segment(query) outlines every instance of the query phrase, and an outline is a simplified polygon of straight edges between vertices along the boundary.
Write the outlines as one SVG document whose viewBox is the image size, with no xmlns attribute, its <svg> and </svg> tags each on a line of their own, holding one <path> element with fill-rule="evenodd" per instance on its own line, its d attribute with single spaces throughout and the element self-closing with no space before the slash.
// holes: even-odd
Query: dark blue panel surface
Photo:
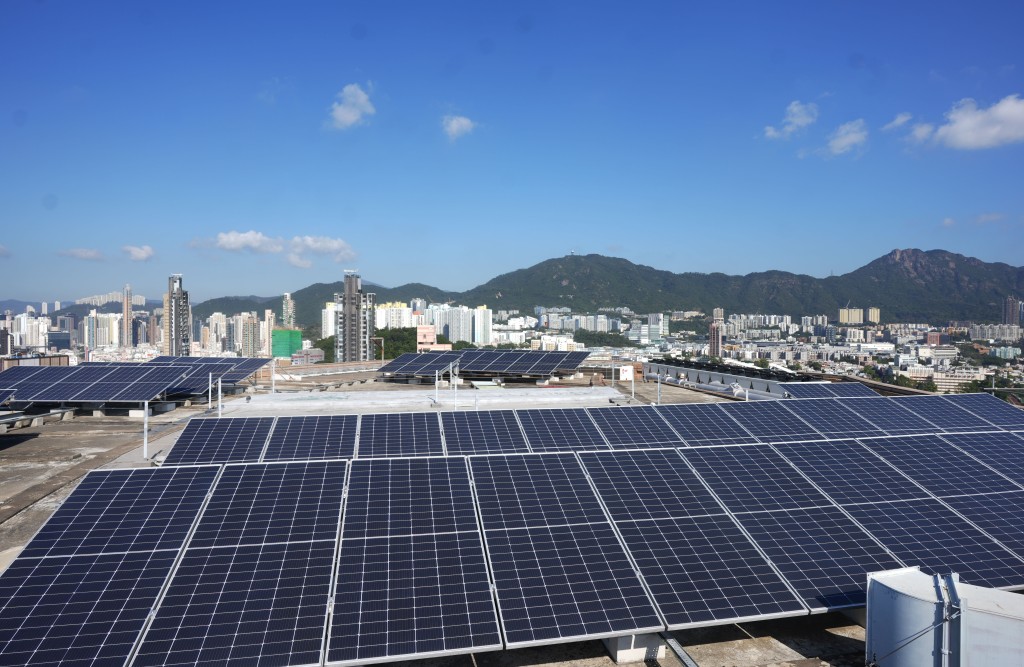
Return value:
<svg viewBox="0 0 1024 667">
<path fill-rule="evenodd" d="M 724 509 L 674 449 L 624 450 L 608 452 L 584 452 L 579 455 L 613 520 L 617 521 L 722 514 Z"/>
<path fill-rule="evenodd" d="M 181 665 L 236 665 L 240 666 L 316 664 L 320 661 L 336 544 L 332 541 L 187 550 L 138 652 L 134 665 L 138 667 Z"/>
<path fill-rule="evenodd" d="M 692 446 L 699 445 L 753 443 L 758 440 L 714 404 L 659 405 L 656 409 L 683 438 L 686 443 Z"/>
<path fill-rule="evenodd" d="M 785 407 L 813 427 L 816 431 L 829 438 L 850 438 L 864 436 L 880 436 L 885 434 L 865 419 L 844 407 L 842 402 L 837 399 L 807 400 L 791 400 L 785 402 Z"/>
<path fill-rule="evenodd" d="M 882 401 L 875 398 L 845 398 L 839 399 L 844 407 L 863 418 L 885 434 L 893 435 L 915 433 L 932 433 L 942 430 L 908 410 L 901 408 L 899 404 L 892 399 L 879 397 Z"/>
<path fill-rule="evenodd" d="M 124 664 L 140 634 L 172 566 L 176 555 L 172 550 L 121 554 L 44 558 L 20 558 L 14 561 L 0 577 L 0 665 L 90 667 Z"/>
<path fill-rule="evenodd" d="M 808 382 L 808 383 L 793 382 L 791 383 L 780 383 L 779 385 L 790 397 L 795 399 L 816 398 L 830 398 L 835 397 L 835 394 L 829 390 L 829 383 Z"/>
<path fill-rule="evenodd" d="M 357 415 L 332 415 L 324 416 L 278 417 L 269 439 L 262 460 L 269 461 L 327 459 L 348 459 L 353 458 L 357 433 L 358 419 Z"/>
<path fill-rule="evenodd" d="M 989 394 L 972 393 L 944 396 L 943 399 L 952 403 L 958 407 L 969 411 L 990 423 L 994 424 L 1008 430 L 1017 430 L 1024 429 L 1024 410 L 1013 406 Z"/>
<path fill-rule="evenodd" d="M 614 447 L 633 445 L 640 446 L 649 446 L 661 444 L 683 444 L 681 439 L 655 409 L 649 405 L 640 407 L 622 407 L 592 408 L 587 410 L 608 442 Z"/>
<path fill-rule="evenodd" d="M 164 465 L 177 465 L 199 463 L 255 462 L 260 459 L 274 419 L 270 417 L 254 418 L 200 419 L 191 419 L 164 460 Z"/>
<path fill-rule="evenodd" d="M 444 449 L 437 415 L 432 413 L 387 413 L 365 415 L 361 416 L 358 450 L 358 457 L 363 458 L 414 456 L 438 456 L 444 454 Z"/>
<path fill-rule="evenodd" d="M 807 613 L 805 608 L 735 523 L 727 515 L 653 521 L 619 522 L 618 528 L 641 573 L 670 628 L 764 616 L 801 615 Z"/>
<path fill-rule="evenodd" d="M 780 442 L 821 439 L 821 435 L 813 428 L 787 409 L 788 401 L 754 401 L 738 403 L 719 404 L 720 408 L 738 422 L 749 432 L 763 442 Z"/>
<path fill-rule="evenodd" d="M 584 525 L 485 531 L 507 645 L 511 648 L 519 645 L 623 634 L 637 634 L 662 628 L 661 622 L 621 544 L 609 524 Z"/>
<path fill-rule="evenodd" d="M 1020 485 L 1024 485 L 1024 438 L 1017 434 L 1007 433 L 986 433 L 982 434 L 946 434 L 941 437 L 976 458 L 991 466 Z"/>
<path fill-rule="evenodd" d="M 944 502 L 986 532 L 1008 547 L 1020 556 L 1024 557 L 1024 491 L 944 498 Z"/>
<path fill-rule="evenodd" d="M 525 452 L 530 451 L 513 410 L 493 410 L 495 411 L 445 412 L 441 414 L 447 451 L 449 455 L 491 454 Z"/>
<path fill-rule="evenodd" d="M 518 410 L 517 415 L 531 448 L 534 452 L 609 449 L 597 427 L 584 408 L 571 409 L 559 408 L 552 409 Z"/>
<path fill-rule="evenodd" d="M 441 458 L 389 459 L 356 460 L 352 465 L 344 521 L 343 538 L 377 537 L 478 530 L 477 518 L 465 458 Z"/>
<path fill-rule="evenodd" d="M 346 461 L 266 464 L 233 465 L 225 467 L 190 542 L 189 547 L 226 546 L 316 540 L 332 540 L 336 538 L 340 518 L 346 466 Z"/>
<path fill-rule="evenodd" d="M 835 395 L 839 397 L 863 397 L 878 398 L 879 394 L 867 386 L 858 382 L 838 382 L 828 384 L 828 390 Z"/>
<path fill-rule="evenodd" d="M 956 403 L 948 400 L 944 396 L 933 395 L 931 396 L 917 396 L 895 397 L 889 400 L 897 401 L 900 406 L 912 412 L 945 431 L 995 430 L 997 427 L 967 411 L 958 407 Z"/>
</svg>

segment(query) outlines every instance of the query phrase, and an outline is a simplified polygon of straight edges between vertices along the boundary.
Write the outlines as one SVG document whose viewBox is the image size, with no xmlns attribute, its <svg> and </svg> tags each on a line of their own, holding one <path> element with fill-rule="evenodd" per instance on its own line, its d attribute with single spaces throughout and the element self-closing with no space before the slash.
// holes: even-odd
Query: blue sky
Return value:
<svg viewBox="0 0 1024 667">
<path fill-rule="evenodd" d="M 661 269 L 738 274 L 775 269 L 820 276 L 849 272 L 895 248 L 939 248 L 1014 265 L 1024 264 L 1024 49 L 1019 45 L 1024 3 L 797 3 L 429 2 L 316 3 L 44 2 L 10 0 L 0 6 L 0 298 L 69 299 L 133 286 L 136 293 L 159 299 L 170 273 L 181 273 L 194 301 L 225 295 L 272 295 L 342 278 L 344 268 L 357 268 L 366 280 L 393 287 L 414 280 L 457 291 L 570 251 L 618 256 Z"/>
</svg>

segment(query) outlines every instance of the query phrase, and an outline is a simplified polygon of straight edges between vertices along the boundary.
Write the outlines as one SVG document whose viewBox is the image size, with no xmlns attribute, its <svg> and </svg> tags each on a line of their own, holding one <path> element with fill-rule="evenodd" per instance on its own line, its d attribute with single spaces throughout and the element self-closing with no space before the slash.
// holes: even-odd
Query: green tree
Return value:
<svg viewBox="0 0 1024 667">
<path fill-rule="evenodd" d="M 575 341 L 583 344 L 589 347 L 637 347 L 637 345 L 621 334 L 612 333 L 595 332 L 581 329 L 575 331 L 573 336 Z"/>
<path fill-rule="evenodd" d="M 335 360 L 335 344 L 336 338 L 335 335 L 315 341 L 312 346 L 324 352 L 324 363 L 333 363 Z"/>
</svg>

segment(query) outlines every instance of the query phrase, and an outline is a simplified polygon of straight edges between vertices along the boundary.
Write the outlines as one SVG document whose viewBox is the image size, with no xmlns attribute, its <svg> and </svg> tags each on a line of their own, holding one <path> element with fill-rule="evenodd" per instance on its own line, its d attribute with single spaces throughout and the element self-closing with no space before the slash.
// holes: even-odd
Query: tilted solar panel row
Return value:
<svg viewBox="0 0 1024 667">
<path fill-rule="evenodd" d="M 590 352 L 569 352 L 514 350 L 481 350 L 471 349 L 461 351 L 414 353 L 405 353 L 380 368 L 379 373 L 396 376 L 429 376 L 447 370 L 454 364 L 460 372 L 513 375 L 540 376 L 550 375 L 557 371 L 576 371 Z"/>
</svg>

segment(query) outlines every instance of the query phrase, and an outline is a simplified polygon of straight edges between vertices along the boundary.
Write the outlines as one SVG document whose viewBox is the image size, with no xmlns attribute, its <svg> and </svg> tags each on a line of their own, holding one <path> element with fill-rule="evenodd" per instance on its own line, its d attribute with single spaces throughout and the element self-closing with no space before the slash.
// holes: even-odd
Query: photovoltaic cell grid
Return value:
<svg viewBox="0 0 1024 667">
<path fill-rule="evenodd" d="M 386 413 L 365 415 L 361 416 L 358 451 L 359 458 L 418 456 L 439 456 L 445 454 L 437 415 L 430 413 Z"/>
<path fill-rule="evenodd" d="M 844 407 L 843 402 L 836 399 L 823 399 L 811 401 L 786 401 L 785 408 L 810 425 L 820 434 L 830 438 L 842 437 L 880 436 L 884 433 L 869 422 L 852 411 Z"/>
<path fill-rule="evenodd" d="M 788 410 L 782 401 L 756 401 L 725 404 L 720 404 L 720 408 L 739 423 L 745 429 L 762 442 L 782 442 L 817 439 L 822 437 L 815 429 Z"/>
<path fill-rule="evenodd" d="M 944 498 L 943 502 L 1010 549 L 1019 556 L 1024 557 L 1024 533 L 1020 530 L 1024 523 L 1024 490 L 1004 493 L 984 494 Z"/>
<path fill-rule="evenodd" d="M 513 410 L 495 410 L 494 411 L 450 412 L 441 413 L 442 423 L 447 452 L 453 456 L 477 454 L 489 454 L 527 452 L 529 447 Z"/>
<path fill-rule="evenodd" d="M 535 452 L 554 451 L 565 451 L 609 448 L 600 431 L 585 409 L 581 408 L 517 410 L 516 413 L 531 449 Z"/>
<path fill-rule="evenodd" d="M 13 396 L 14 396 L 17 390 L 11 389 L 0 389 L 0 404 L 4 403 Z"/>
<path fill-rule="evenodd" d="M 475 651 L 502 648 L 482 540 L 477 523 L 466 460 L 461 458 L 367 459 L 353 462 L 343 527 L 335 597 L 327 660 L 339 663 Z"/>
<path fill-rule="evenodd" d="M 921 417 L 908 410 L 902 408 L 895 399 L 889 398 L 882 400 L 863 398 L 842 399 L 842 405 L 866 420 L 883 432 L 891 435 L 917 433 L 932 433 L 941 430 Z"/>
<path fill-rule="evenodd" d="M 392 375 L 428 376 L 435 372 L 444 370 L 454 362 L 458 362 L 459 371 L 466 373 L 483 373 L 513 375 L 549 375 L 558 370 L 575 371 L 590 353 L 587 352 L 520 351 L 467 350 L 455 352 L 406 353 L 380 368 L 379 372 Z"/>
<path fill-rule="evenodd" d="M 900 406 L 927 420 L 944 431 L 983 430 L 995 430 L 995 426 L 940 396 L 909 396 L 896 398 Z"/>
<path fill-rule="evenodd" d="M 1007 430 L 1019 430 L 1024 429 L 1024 410 L 1012 407 L 1007 403 L 988 394 L 962 394 L 941 397 L 945 400 L 952 403 L 958 407 L 968 410 L 991 423 Z"/>
<path fill-rule="evenodd" d="M 358 419 L 357 415 L 333 415 L 326 416 L 278 417 L 269 438 L 262 460 L 267 461 L 326 459 L 351 459 L 354 454 L 357 433 Z"/>
<path fill-rule="evenodd" d="M 869 387 L 863 384 L 856 382 L 840 382 L 829 384 L 828 389 L 838 397 L 850 398 L 855 397 L 863 397 L 878 398 L 880 395 Z"/>
<path fill-rule="evenodd" d="M 644 446 L 663 444 L 681 444 L 682 440 L 651 405 L 633 408 L 614 407 L 602 408 L 593 408 L 586 410 L 598 426 L 608 443 L 614 447 L 631 445 Z"/>
<path fill-rule="evenodd" d="M 694 446 L 720 444 L 731 444 L 752 443 L 758 441 L 754 437 L 727 414 L 713 404 L 697 404 L 695 405 L 671 405 L 657 406 L 656 410 L 689 445 Z"/>
<path fill-rule="evenodd" d="M 975 458 L 991 466 L 1018 484 L 1024 486 L 1024 438 L 1016 434 L 1008 433 L 986 433 L 982 434 L 943 434 L 943 439 L 971 455 Z"/>
<path fill-rule="evenodd" d="M 201 463 L 252 462 L 259 461 L 274 421 L 272 417 L 215 419 L 193 419 L 189 421 L 165 459 L 163 465 L 176 465 Z"/>
<path fill-rule="evenodd" d="M 779 383 L 779 385 L 790 397 L 798 399 L 815 398 L 832 398 L 836 396 L 829 388 L 829 383 L 795 383 Z"/>
</svg>

